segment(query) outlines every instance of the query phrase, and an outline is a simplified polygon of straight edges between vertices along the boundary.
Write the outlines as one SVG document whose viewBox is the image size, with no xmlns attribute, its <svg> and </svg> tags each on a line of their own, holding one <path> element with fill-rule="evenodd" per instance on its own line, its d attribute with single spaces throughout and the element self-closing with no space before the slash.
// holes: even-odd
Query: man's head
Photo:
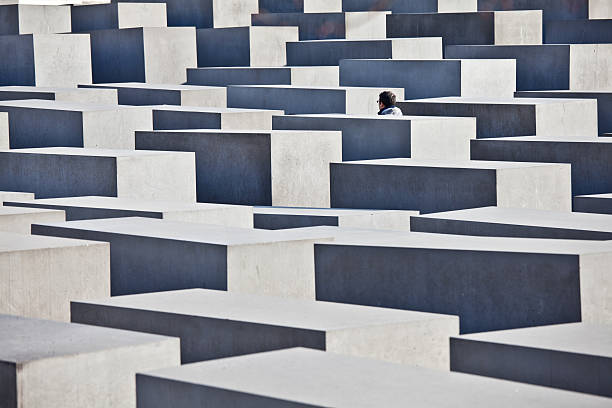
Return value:
<svg viewBox="0 0 612 408">
<path fill-rule="evenodd" d="M 380 110 L 382 110 L 395 105 L 396 101 L 396 96 L 393 92 L 389 91 L 385 91 L 381 93 L 380 93 L 378 102 Z"/>
</svg>

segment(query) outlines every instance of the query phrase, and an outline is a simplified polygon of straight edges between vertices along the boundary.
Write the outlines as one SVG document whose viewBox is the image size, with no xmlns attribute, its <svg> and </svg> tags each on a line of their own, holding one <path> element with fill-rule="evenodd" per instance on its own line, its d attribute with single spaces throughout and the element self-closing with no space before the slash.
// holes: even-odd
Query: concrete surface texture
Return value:
<svg viewBox="0 0 612 408">
<path fill-rule="evenodd" d="M 418 215 L 417 211 L 364 210 L 346 209 L 311 208 L 281 207 L 257 207 L 253 208 L 254 216 L 254 228 L 275 230 L 280 229 L 299 228 L 328 225 L 349 228 L 402 230 L 410 231 L 410 215 Z"/>
<path fill-rule="evenodd" d="M 580 195 L 573 197 L 574 211 L 581 212 L 595 213 L 604 214 L 612 214 L 612 194 L 606 194 Z"/>
<path fill-rule="evenodd" d="M 2 386 L 3 404 L 10 406 L 76 407 L 85 405 L 98 408 L 110 406 L 123 407 L 133 407 L 136 403 L 134 376 L 136 372 L 151 370 L 180 365 L 179 339 L 128 331 L 41 320 L 21 318 L 14 316 L 0 315 L 0 354 Z M 108 381 L 98 381 L 105 377 Z"/>
<path fill-rule="evenodd" d="M 583 44 L 608 43 L 612 42 L 612 21 L 608 20 L 598 19 L 596 20 L 585 20 L 563 21 L 563 20 L 547 22 L 544 34 L 544 42 L 551 44 L 560 44 L 564 43 L 577 44 L 575 43 Z"/>
<path fill-rule="evenodd" d="M 325 13 L 342 12 L 343 0 L 301 0 L 289 1 L 267 0 L 259 0 L 259 13 Z"/>
<path fill-rule="evenodd" d="M 315 114 L 311 115 L 277 115 L 273 117 L 273 129 L 316 130 L 342 130 L 342 157 L 344 161 L 408 157 L 419 159 L 436 159 L 465 160 L 470 158 L 469 140 L 476 137 L 476 118 L 416 116 L 387 116 L 332 114 Z"/>
<path fill-rule="evenodd" d="M 30 99 L 54 100 L 59 102 L 90 103 L 101 105 L 116 105 L 118 102 L 117 91 L 112 89 L 95 89 L 73 88 L 47 87 L 23 86 L 2 86 L 0 89 L 0 100 L 7 101 Z"/>
<path fill-rule="evenodd" d="M 608 397 L 612 397 L 612 326 L 606 326 L 581 323 L 556 325 L 469 335 L 451 338 L 451 370 L 461 372 L 516 381 Z M 482 359 L 484 355 L 493 356 L 492 360 Z"/>
<path fill-rule="evenodd" d="M 0 207 L 0 231 L 13 232 L 13 233 L 30 234 L 31 226 L 32 223 L 57 222 L 65 221 L 65 215 L 63 211 L 59 210 L 50 210 L 27 208 L 19 208 L 7 206 Z"/>
<path fill-rule="evenodd" d="M 221 67 L 193 68 L 187 70 L 187 83 L 193 85 L 225 86 L 230 85 L 284 85 L 307 86 L 317 86 L 330 87 L 339 86 L 339 66 L 309 66 L 301 67 L 293 66 L 291 67 Z"/>
<path fill-rule="evenodd" d="M 589 0 L 589 12 L 588 19 L 612 19 L 612 4 L 605 0 Z"/>
<path fill-rule="evenodd" d="M 296 348 L 292 349 L 231 358 L 154 371 L 137 375 L 137 398 L 140 406 L 156 408 L 171 405 L 178 408 L 192 407 L 192 403 L 203 400 L 214 401 L 219 407 L 234 404 L 267 407 L 369 407 L 373 406 L 402 407 L 413 404 L 440 407 L 448 406 L 450 394 L 455 405 L 475 407 L 489 407 L 493 403 L 502 408 L 513 407 L 516 402 L 525 407 L 604 407 L 609 405 L 609 400 L 604 398 L 460 374 L 408 367 L 401 365 L 312 350 Z"/>
<path fill-rule="evenodd" d="M 0 114 L 0 149 L 9 149 L 10 145 L 9 134 L 9 129 L 8 113 L 4 112 Z"/>
<path fill-rule="evenodd" d="M 182 364 L 293 347 L 307 347 L 331 352 L 371 358 L 416 366 L 447 370 L 449 365 L 448 338 L 459 333 L 458 317 L 452 316 L 323 302 L 248 295 L 201 289 L 115 297 L 109 300 L 97 302 L 72 302 L 71 309 L 73 322 L 181 337 Z"/>
<path fill-rule="evenodd" d="M 266 132 L 205 130 L 166 130 L 149 132 L 136 132 L 136 148 L 144 150 L 172 150 L 196 153 L 196 180 L 197 198 L 198 202 L 291 206 L 309 206 L 330 207 L 329 187 L 329 163 L 342 159 L 341 147 L 342 143 L 341 133 L 337 131 L 295 131 L 275 130 Z"/>
<path fill-rule="evenodd" d="M 34 200 L 36 196 L 32 193 L 24 192 L 22 192 L 0 191 L 0 203 L 1 205 L 4 200 Z"/>
<path fill-rule="evenodd" d="M 0 101 L 0 111 L 8 112 L 9 118 L 9 137 L 11 149 L 53 147 L 57 146 L 116 149 L 134 149 L 134 130 L 139 129 L 152 129 L 152 116 L 151 109 L 113 105 L 101 105 L 85 103 L 64 102 L 32 99 L 19 101 Z"/>
<path fill-rule="evenodd" d="M 66 33 L 71 32 L 71 11 L 69 6 L 55 6 L 18 4 L 4 5 L 0 4 L 0 19 L 3 23 L 0 29 L 0 35 L 39 34 Z"/>
<path fill-rule="evenodd" d="M 110 292 L 109 244 L 89 241 L 33 236 L 18 233 L 0 232 L 0 313 L 51 320 L 68 321 L 70 317 L 69 301 L 76 298 L 85 299 L 96 299 L 108 297 Z M 3 329 L 1 334 L 6 335 L 11 334 Z M 3 212 L 11 211 L 3 207 Z"/>
<path fill-rule="evenodd" d="M 155 201 L 139 199 L 93 196 L 47 199 L 21 198 L 0 195 L 5 203 L 6 208 L 0 208 L 0 215 L 4 209 L 17 211 L 29 209 L 37 209 L 58 210 L 60 211 L 46 211 L 52 213 L 65 213 L 65 218 L 50 221 L 68 221 L 105 218 L 134 217 L 146 217 L 178 221 L 248 228 L 253 228 L 253 207 L 228 205 L 193 203 L 178 201 Z"/>
<path fill-rule="evenodd" d="M 555 20 L 573 20 L 588 19 L 590 4 L 593 0 L 513 0 L 511 3 L 504 0 L 478 0 L 478 10 L 487 11 L 527 10 L 542 10 L 544 21 Z"/>
<path fill-rule="evenodd" d="M 71 10 L 72 26 L 72 32 L 88 32 L 93 30 L 131 28 L 146 27 L 163 27 L 167 26 L 166 8 L 166 3 L 111 3 L 100 5 L 72 6 Z"/>
</svg>

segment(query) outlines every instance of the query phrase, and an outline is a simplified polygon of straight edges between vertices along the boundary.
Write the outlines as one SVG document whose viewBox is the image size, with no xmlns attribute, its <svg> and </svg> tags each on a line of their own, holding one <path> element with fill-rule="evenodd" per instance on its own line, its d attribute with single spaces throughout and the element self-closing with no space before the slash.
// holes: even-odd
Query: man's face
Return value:
<svg viewBox="0 0 612 408">
<path fill-rule="evenodd" d="M 385 105 L 379 100 L 378 99 L 379 110 L 383 110 L 385 107 Z"/>
</svg>

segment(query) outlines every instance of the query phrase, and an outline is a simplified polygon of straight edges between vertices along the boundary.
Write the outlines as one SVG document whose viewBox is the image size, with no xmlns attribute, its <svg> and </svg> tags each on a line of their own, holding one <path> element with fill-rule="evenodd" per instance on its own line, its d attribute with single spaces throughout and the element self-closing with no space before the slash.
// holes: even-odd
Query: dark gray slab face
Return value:
<svg viewBox="0 0 612 408">
<path fill-rule="evenodd" d="M 115 2 L 154 3 L 165 3 L 167 10 L 167 22 L 168 26 L 183 26 L 201 28 L 209 28 L 213 27 L 214 16 L 213 15 L 213 0 L 126 0 L 111 0 Z"/>
<path fill-rule="evenodd" d="M 592 92 L 570 91 L 520 91 L 515 93 L 515 97 L 532 98 L 562 98 L 593 99 L 597 99 L 598 124 L 599 134 L 604 134 L 608 132 L 612 132 L 612 92 Z"/>
<path fill-rule="evenodd" d="M 332 215 L 322 215 L 282 214 L 260 214 L 254 213 L 254 228 L 270 230 L 276 230 L 294 228 L 301 228 L 317 226 L 339 226 L 339 217 Z"/>
<path fill-rule="evenodd" d="M 131 82 L 146 82 L 145 67 L 144 42 L 143 28 L 133 28 L 131 29 L 124 29 L 96 30 L 89 33 L 91 44 L 92 77 L 94 83 Z M 121 47 L 116 46 L 121 43 Z"/>
<path fill-rule="evenodd" d="M 608 397 L 612 397 L 612 326 L 604 326 L 582 323 L 576 323 L 460 336 L 451 338 L 451 371 L 479 375 Z"/>
<path fill-rule="evenodd" d="M 122 105 L 181 105 L 181 86 L 172 87 L 168 86 L 164 87 L 163 85 L 155 86 L 147 86 L 146 84 L 130 83 L 123 84 L 107 84 L 85 85 L 78 85 L 82 88 L 100 88 L 117 89 L 118 103 Z"/>
<path fill-rule="evenodd" d="M 513 46 L 491 45 L 447 45 L 445 49 L 445 58 L 456 59 L 516 59 L 516 86 L 518 91 L 539 90 L 548 90 L 569 89 L 570 81 L 570 45 L 517 45 Z"/>
<path fill-rule="evenodd" d="M 608 214 L 612 214 L 612 194 L 596 194 L 594 195 L 589 195 L 575 196 L 573 199 L 573 205 L 574 211 L 579 212 L 589 213 Z"/>
<path fill-rule="evenodd" d="M 544 42 L 550 44 L 585 44 L 612 43 L 612 20 L 578 20 L 574 21 L 548 21 L 544 27 Z"/>
<path fill-rule="evenodd" d="M 299 29 L 299 40 L 313 40 L 336 39 L 342 39 L 346 37 L 346 30 L 345 17 L 344 13 L 259 13 L 251 16 L 253 26 L 297 26 Z"/>
<path fill-rule="evenodd" d="M 487 207 L 423 215 L 411 216 L 411 231 L 463 235 L 534 238 L 593 240 L 612 240 L 612 218 L 606 215 L 545 211 L 540 210 Z"/>
<path fill-rule="evenodd" d="M 445 45 L 467 44 L 476 45 L 495 44 L 494 12 L 454 13 L 436 13 L 430 14 L 391 14 L 387 16 L 387 38 L 427 37 L 442 37 Z"/>
<path fill-rule="evenodd" d="M 335 89 L 329 88 L 308 88 L 273 86 L 228 86 L 228 107 L 259 109 L 280 109 L 284 110 L 286 114 L 315 113 L 346 113 L 346 92 L 340 88 Z"/>
<path fill-rule="evenodd" d="M 536 137 L 520 137 L 516 138 L 484 139 L 471 141 L 471 159 L 476 160 L 481 160 L 554 163 L 570 163 L 572 175 L 572 191 L 573 195 L 606 193 L 612 191 L 612 140 L 604 138 L 586 140 L 566 138 L 551 139 Z"/>
<path fill-rule="evenodd" d="M 11 58 L 3 58 L 0 62 L 0 85 L 16 85 L 35 86 L 36 82 L 34 52 L 34 44 L 33 35 L 28 34 L 26 35 L 4 35 L 0 36 L 0 55 L 11 55 Z"/>
<path fill-rule="evenodd" d="M 117 3 L 105 4 L 82 6 L 71 6 L 71 19 L 72 31 L 73 33 L 86 32 L 94 30 L 113 29 L 119 28 L 119 15 Z"/>
<path fill-rule="evenodd" d="M 553 20 L 583 20 L 588 19 L 589 5 L 589 0 L 514 0 L 510 2 L 503 0 L 478 0 L 478 11 L 497 11 L 520 10 L 543 10 L 543 15 L 544 21 Z"/>
<path fill-rule="evenodd" d="M 239 67 L 229 68 L 214 67 L 210 68 L 203 68 L 187 69 L 187 83 L 194 85 L 209 85 L 216 86 L 239 85 L 291 85 L 291 68 L 287 67 L 272 67 L 268 68 L 252 67 Z"/>
<path fill-rule="evenodd" d="M 315 276 L 317 300 L 459 315 L 461 333 L 469 333 L 581 321 L 585 309 L 580 302 L 588 302 L 598 296 L 581 292 L 581 261 L 601 256 L 609 257 L 612 249 L 608 242 L 504 238 L 414 233 L 393 238 L 338 237 L 332 242 L 315 244 Z M 606 269 L 603 263 L 597 267 Z M 374 267 L 377 274 L 371 274 Z"/>
<path fill-rule="evenodd" d="M 220 67 L 251 66 L 251 47 L 250 43 L 251 33 L 249 27 L 236 27 L 234 28 L 200 29 L 196 30 L 197 46 L 197 67 Z M 218 46 L 223 43 L 222 47 Z"/>
<path fill-rule="evenodd" d="M 521 407 L 532 408 L 609 407 L 610 399 L 556 390 L 437 370 L 430 370 L 305 349 L 288 349 L 187 365 L 140 374 L 136 378 L 138 407 L 157 408 L 165 407 L 186 408 L 196 406 L 203 400 L 215 406 L 240 406 L 282 408 L 345 407 L 363 408 L 368 407 L 391 407 L 423 406 L 438 408 L 452 406 L 483 408 L 494 406 L 501 408 Z"/>
<path fill-rule="evenodd" d="M 421 13 L 438 12 L 438 0 L 356 0 L 345 1 L 343 2 L 343 11 L 391 11 L 394 13 Z"/>
<path fill-rule="evenodd" d="M 393 57 L 392 40 L 333 40 L 298 42 L 289 42 L 286 44 L 287 54 L 287 65 L 300 66 L 314 66 L 321 65 L 325 66 L 338 65 L 342 59 L 389 59 Z"/>
</svg>

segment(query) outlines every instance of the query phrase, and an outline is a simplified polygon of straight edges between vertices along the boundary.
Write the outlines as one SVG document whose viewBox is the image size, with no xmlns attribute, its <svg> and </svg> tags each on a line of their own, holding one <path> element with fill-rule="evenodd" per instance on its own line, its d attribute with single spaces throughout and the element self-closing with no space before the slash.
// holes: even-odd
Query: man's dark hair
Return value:
<svg viewBox="0 0 612 408">
<path fill-rule="evenodd" d="M 385 91 L 379 94 L 379 101 L 387 108 L 395 105 L 396 101 L 396 96 L 393 92 L 389 91 Z"/>
</svg>

